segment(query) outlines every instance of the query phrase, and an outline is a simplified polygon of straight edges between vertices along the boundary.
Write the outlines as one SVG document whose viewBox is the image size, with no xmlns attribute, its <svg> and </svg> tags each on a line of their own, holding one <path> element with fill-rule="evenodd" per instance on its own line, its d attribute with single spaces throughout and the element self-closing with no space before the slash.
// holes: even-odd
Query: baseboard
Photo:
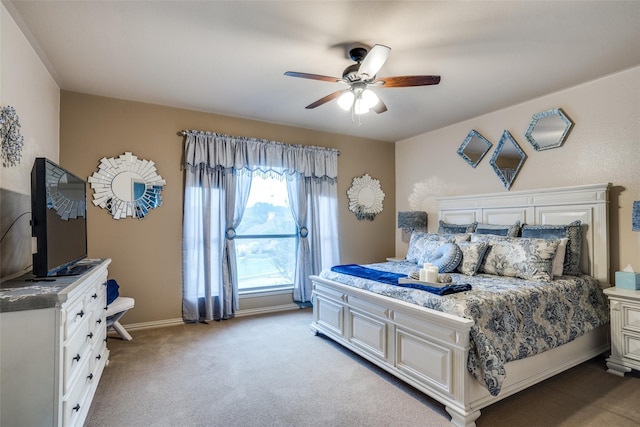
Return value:
<svg viewBox="0 0 640 427">
<path fill-rule="evenodd" d="M 186 324 L 182 318 L 175 318 L 173 319 L 169 319 L 147 322 L 128 324 L 122 326 L 129 331 L 155 328 L 180 325 Z M 110 329 L 108 333 L 117 335 L 114 331 Z"/>
<path fill-rule="evenodd" d="M 173 319 L 169 319 L 147 322 L 128 324 L 122 326 L 129 331 L 131 331 L 180 325 L 186 324 L 182 318 L 175 318 Z M 240 310 L 237 312 L 235 317 L 240 317 L 263 314 L 299 309 L 305 307 L 301 307 L 296 303 L 274 306 Z M 109 330 L 109 335 L 117 335 L 114 330 Z"/>
<path fill-rule="evenodd" d="M 300 309 L 301 307 L 297 304 L 291 303 L 282 305 L 272 306 L 241 310 L 237 311 L 235 317 L 241 317 L 262 314 L 277 312 L 292 310 Z"/>
</svg>

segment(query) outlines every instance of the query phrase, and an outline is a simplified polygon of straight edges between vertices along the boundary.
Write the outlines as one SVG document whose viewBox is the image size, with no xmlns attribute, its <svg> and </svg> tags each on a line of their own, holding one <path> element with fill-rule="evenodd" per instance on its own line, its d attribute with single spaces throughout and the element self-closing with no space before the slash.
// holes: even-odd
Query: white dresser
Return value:
<svg viewBox="0 0 640 427">
<path fill-rule="evenodd" d="M 633 369 L 640 370 L 640 291 L 612 287 L 604 290 L 610 301 L 611 348 L 611 354 L 607 361 L 608 372 L 622 376 Z"/>
<path fill-rule="evenodd" d="M 52 281 L 29 281 L 29 275 L 1 284 L 0 292 L 0 426 L 82 426 L 86 417 L 103 370 L 108 360 L 109 352 L 106 346 L 106 293 L 107 269 L 110 259 L 84 261 L 92 267 L 82 275 L 57 278 Z"/>
</svg>

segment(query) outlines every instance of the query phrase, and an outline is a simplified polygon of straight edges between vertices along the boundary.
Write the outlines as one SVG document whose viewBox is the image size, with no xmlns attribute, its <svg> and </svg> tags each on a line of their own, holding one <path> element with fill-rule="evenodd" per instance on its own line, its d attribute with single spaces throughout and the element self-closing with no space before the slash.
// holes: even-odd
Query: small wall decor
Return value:
<svg viewBox="0 0 640 427">
<path fill-rule="evenodd" d="M 458 149 L 457 152 L 468 164 L 475 168 L 490 149 L 492 145 L 485 137 L 475 130 L 471 130 L 466 138 Z"/>
<path fill-rule="evenodd" d="M 527 157 L 508 130 L 504 130 L 503 134 L 491 158 L 490 163 L 496 174 L 508 191 L 510 189 L 516 177 Z"/>
<path fill-rule="evenodd" d="M 161 193 L 166 182 L 157 172 L 153 161 L 139 159 L 130 152 L 126 152 L 117 158 L 101 158 L 99 169 L 88 178 L 91 187 L 94 191 L 93 204 L 108 210 L 115 220 L 128 217 L 142 219 L 154 208 L 160 206 L 162 202 Z"/>
<path fill-rule="evenodd" d="M 529 126 L 525 134 L 526 138 L 536 151 L 551 149 L 560 147 L 566 139 L 573 125 L 573 123 L 561 109 L 557 108 L 537 113 L 533 115 Z"/>
<path fill-rule="evenodd" d="M 20 163 L 24 139 L 20 132 L 21 126 L 19 121 L 19 117 L 15 109 L 11 106 L 2 107 L 0 112 L 1 134 L 0 132 L 2 162 L 4 167 L 15 166 Z"/>
<path fill-rule="evenodd" d="M 383 208 L 383 202 L 385 195 L 381 190 L 379 180 L 371 178 L 367 173 L 362 176 L 354 178 L 352 182 L 352 186 L 348 189 L 347 194 L 349 201 L 349 210 L 353 212 L 359 220 L 365 220 L 373 221 L 376 215 L 382 212 Z"/>
</svg>

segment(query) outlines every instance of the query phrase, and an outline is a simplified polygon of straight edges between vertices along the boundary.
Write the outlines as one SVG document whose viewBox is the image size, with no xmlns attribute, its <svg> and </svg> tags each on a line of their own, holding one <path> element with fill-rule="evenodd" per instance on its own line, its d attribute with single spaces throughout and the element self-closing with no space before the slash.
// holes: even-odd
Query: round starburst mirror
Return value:
<svg viewBox="0 0 640 427">
<path fill-rule="evenodd" d="M 383 201 L 385 196 L 380 187 L 380 183 L 377 179 L 373 179 L 367 174 L 354 178 L 352 182 L 352 186 L 348 189 L 347 193 L 349 200 L 349 210 L 353 212 L 359 220 L 373 220 L 377 214 L 381 213 L 383 209 Z"/>
<path fill-rule="evenodd" d="M 117 158 L 101 158 L 99 169 L 88 178 L 91 187 L 94 191 L 93 198 L 93 204 L 108 210 L 115 220 L 129 217 L 141 219 L 147 215 L 150 210 L 160 206 L 162 202 L 161 193 L 166 182 L 157 172 L 153 161 L 139 159 L 130 152 L 126 152 Z"/>
</svg>

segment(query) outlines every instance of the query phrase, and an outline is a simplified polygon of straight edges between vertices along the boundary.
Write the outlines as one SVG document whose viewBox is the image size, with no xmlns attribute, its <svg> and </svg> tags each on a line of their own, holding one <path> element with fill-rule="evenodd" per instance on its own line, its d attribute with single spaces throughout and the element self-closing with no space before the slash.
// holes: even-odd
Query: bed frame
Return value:
<svg viewBox="0 0 640 427">
<path fill-rule="evenodd" d="M 327 336 L 443 404 L 456 426 L 475 427 L 475 421 L 480 415 L 480 409 L 607 351 L 609 347 L 609 327 L 606 325 L 569 343 L 541 354 L 505 364 L 507 375 L 499 396 L 492 396 L 485 387 L 468 372 L 466 365 L 469 349 L 469 333 L 474 321 L 433 310 L 321 278 L 317 276 L 311 276 L 314 288 L 313 320 L 311 327 L 313 333 Z M 609 287 L 608 209 L 609 183 L 506 193 L 437 198 L 439 218 L 447 222 L 463 224 L 475 221 L 494 224 L 512 224 L 517 220 L 529 224 L 566 224 L 577 219 L 582 220 L 583 228 L 582 270 L 597 278 L 603 287 Z"/>
</svg>

